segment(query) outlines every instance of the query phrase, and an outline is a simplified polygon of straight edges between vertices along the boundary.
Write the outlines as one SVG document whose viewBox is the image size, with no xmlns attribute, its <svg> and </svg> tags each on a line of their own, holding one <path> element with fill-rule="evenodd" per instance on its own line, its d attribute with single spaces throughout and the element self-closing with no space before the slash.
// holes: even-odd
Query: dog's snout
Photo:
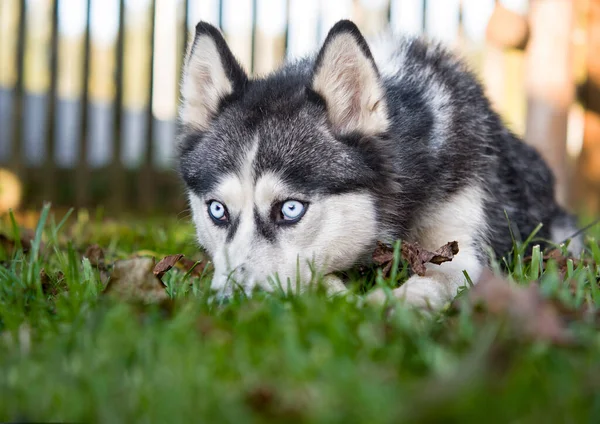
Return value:
<svg viewBox="0 0 600 424">
<path fill-rule="evenodd" d="M 248 276 L 248 268 L 246 263 L 242 263 L 238 265 L 232 270 L 231 275 L 236 282 L 240 284 L 244 283 L 246 279 Z"/>
</svg>

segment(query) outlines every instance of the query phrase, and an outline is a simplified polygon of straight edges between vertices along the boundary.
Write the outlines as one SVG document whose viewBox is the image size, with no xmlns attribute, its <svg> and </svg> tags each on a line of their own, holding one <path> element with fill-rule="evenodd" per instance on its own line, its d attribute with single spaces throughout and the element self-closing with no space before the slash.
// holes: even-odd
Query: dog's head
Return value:
<svg viewBox="0 0 600 424">
<path fill-rule="evenodd" d="M 369 191 L 379 183 L 378 157 L 368 143 L 388 130 L 388 115 L 385 95 L 377 69 L 366 42 L 355 25 L 348 21 L 341 21 L 332 28 L 315 60 L 307 60 L 263 78 L 250 79 L 236 60 L 219 31 L 209 24 L 199 23 L 185 63 L 181 89 L 180 170 L 187 187 L 199 242 L 211 256 L 215 269 L 212 288 L 225 289 L 228 282 L 235 282 L 246 289 L 261 286 L 268 289 L 276 280 L 285 285 L 306 284 L 317 274 L 346 269 L 362 259 L 372 246 L 377 236 L 378 203 Z"/>
</svg>

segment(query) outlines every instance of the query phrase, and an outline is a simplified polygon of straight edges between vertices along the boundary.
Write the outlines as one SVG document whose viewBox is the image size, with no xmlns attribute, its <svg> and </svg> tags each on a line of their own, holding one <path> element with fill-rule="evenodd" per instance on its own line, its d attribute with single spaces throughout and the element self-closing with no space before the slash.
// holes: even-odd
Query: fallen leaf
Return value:
<svg viewBox="0 0 600 424">
<path fill-rule="evenodd" d="M 411 243 L 403 241 L 401 247 L 401 255 L 409 264 L 414 273 L 424 277 L 426 270 L 425 263 L 431 263 L 439 265 L 445 262 L 452 260 L 459 250 L 457 241 L 450 242 L 433 252 L 427 250 L 423 248 L 417 243 Z M 373 253 L 373 261 L 376 265 L 383 266 L 382 272 L 384 276 L 388 276 L 391 270 L 393 259 L 393 249 L 378 241 L 377 247 Z"/>
<path fill-rule="evenodd" d="M 52 284 L 52 282 L 49 276 L 43 267 L 40 271 L 40 281 L 43 293 L 48 293 L 49 290 Z"/>
<path fill-rule="evenodd" d="M 434 252 L 422 251 L 422 254 L 425 253 L 429 256 L 433 253 L 432 257 L 427 259 L 427 263 L 428 262 L 439 265 L 445 262 L 452 261 L 453 257 L 459 252 L 458 244 L 456 241 L 452 241 L 443 246 Z M 421 259 L 424 261 L 426 259 Z"/>
<path fill-rule="evenodd" d="M 160 260 L 155 266 L 153 270 L 154 275 L 158 278 L 161 279 L 164 275 L 168 271 L 173 268 L 178 261 L 185 256 L 182 254 L 176 254 L 172 255 L 169 255 Z"/>
<path fill-rule="evenodd" d="M 503 317 L 509 320 L 515 330 L 525 336 L 537 340 L 548 341 L 559 344 L 568 344 L 573 342 L 573 336 L 565 325 L 564 321 L 554 303 L 543 297 L 538 284 L 534 282 L 525 287 L 513 284 L 502 278 L 496 276 L 487 268 L 476 286 L 470 290 L 468 299 L 471 304 L 482 309 L 492 315 Z"/>
<path fill-rule="evenodd" d="M 154 259 L 149 257 L 138 257 L 130 259 L 118 261 L 114 263 L 113 270 L 104 292 L 129 302 L 141 302 L 146 304 L 153 303 L 160 303 L 170 299 L 163 284 L 157 276 L 153 273 L 155 266 Z"/>
<path fill-rule="evenodd" d="M 96 244 L 91 244 L 86 250 L 83 256 L 87 258 L 92 266 L 96 268 L 99 272 L 100 280 L 105 287 L 110 277 L 109 268 L 105 261 L 105 257 L 104 250 L 100 246 Z"/>
<path fill-rule="evenodd" d="M 498 2 L 488 22 L 486 29 L 486 40 L 498 47 L 504 49 L 513 49 L 524 50 L 528 43 L 530 36 L 530 30 L 529 23 L 526 17 L 504 6 Z"/>
<path fill-rule="evenodd" d="M 185 273 L 190 272 L 190 275 L 196 277 L 201 277 L 204 271 L 208 264 L 208 262 L 205 258 L 199 261 L 195 261 L 184 257 L 177 264 Z"/>
<path fill-rule="evenodd" d="M 31 333 L 32 333 L 30 325 L 26 323 L 24 323 L 19 326 L 18 331 L 18 339 L 20 350 L 21 355 L 28 355 L 31 349 L 32 339 Z"/>
<path fill-rule="evenodd" d="M 35 236 L 34 230 L 29 229 L 25 229 L 21 228 L 20 231 L 19 243 L 15 239 L 3 234 L 0 234 L 0 243 L 7 252 L 12 255 L 17 247 L 18 244 L 20 244 L 23 250 L 23 253 L 27 253 L 31 250 L 33 241 Z M 40 251 L 44 247 L 42 242 L 40 245 Z"/>
<path fill-rule="evenodd" d="M 101 282 L 106 289 L 106 287 L 110 279 L 110 274 L 108 270 L 104 268 L 100 268 L 102 269 L 99 269 L 100 279 Z"/>
<path fill-rule="evenodd" d="M 47 295 L 55 296 L 62 292 L 68 291 L 68 288 L 64 281 L 64 274 L 60 271 L 56 273 L 53 277 L 48 274 L 44 268 L 42 268 L 39 275 L 41 284 L 42 292 Z"/>
<path fill-rule="evenodd" d="M 572 260 L 574 268 L 577 268 L 582 261 L 584 265 L 589 265 L 594 263 L 588 259 L 580 259 L 570 256 L 565 256 L 560 249 L 554 249 L 543 255 L 542 259 L 545 264 L 551 261 L 556 262 L 558 272 L 560 279 L 564 279 L 567 273 L 569 260 Z M 528 257 L 523 258 L 524 263 L 529 263 L 533 260 L 531 256 L 526 256 Z"/>
<path fill-rule="evenodd" d="M 214 320 L 211 316 L 205 315 L 201 315 L 197 320 L 197 329 L 200 335 L 204 337 L 214 332 L 216 327 Z"/>
<path fill-rule="evenodd" d="M 88 258 L 91 265 L 97 267 L 104 267 L 104 257 L 105 257 L 103 249 L 97 244 L 94 244 L 87 247 L 85 254 L 84 252 L 84 257 Z"/>
<path fill-rule="evenodd" d="M 271 409 L 276 401 L 275 391 L 271 388 L 266 386 L 259 386 L 249 390 L 246 394 L 246 403 L 254 410 L 261 413 L 270 412 Z"/>
<path fill-rule="evenodd" d="M 302 408 L 304 400 L 296 398 L 294 402 L 287 402 L 281 391 L 278 391 L 273 387 L 263 384 L 250 389 L 245 394 L 245 404 L 256 413 L 271 420 L 279 421 L 283 422 L 290 421 L 294 422 L 303 421 L 303 414 L 305 410 Z"/>
<path fill-rule="evenodd" d="M 426 271 L 425 263 L 431 263 L 439 265 L 450 260 L 459 252 L 457 241 L 452 241 L 441 247 L 434 252 L 432 252 L 422 248 L 418 243 L 402 243 L 401 252 L 404 259 L 408 261 L 413 271 L 420 276 L 424 276 Z"/>
<path fill-rule="evenodd" d="M 385 278 L 389 275 L 393 262 L 394 255 L 393 253 L 393 249 L 378 240 L 377 245 L 372 257 L 374 263 L 379 266 L 383 266 L 382 271 Z"/>
</svg>

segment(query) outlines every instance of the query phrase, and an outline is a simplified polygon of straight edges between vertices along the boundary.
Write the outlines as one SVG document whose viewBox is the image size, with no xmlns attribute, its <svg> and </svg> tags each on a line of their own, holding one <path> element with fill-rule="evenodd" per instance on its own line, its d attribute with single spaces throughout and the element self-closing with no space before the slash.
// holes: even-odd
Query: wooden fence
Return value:
<svg viewBox="0 0 600 424">
<path fill-rule="evenodd" d="M 493 0 L 84 0 L 0 0 L 0 167 L 10 169 L 23 182 L 25 206 L 39 206 L 44 199 L 59 205 L 94 207 L 100 205 L 113 212 L 128 210 L 156 211 L 182 209 L 185 203 L 182 187 L 174 171 L 173 156 L 175 144 L 178 80 L 186 43 L 196 22 L 203 19 L 221 27 L 233 51 L 247 69 L 256 75 L 264 74 L 281 64 L 286 57 L 300 56 L 317 48 L 331 25 L 340 18 L 353 18 L 368 36 L 390 27 L 397 32 L 426 33 L 462 51 L 489 86 L 495 104 L 516 131 L 525 135 L 529 95 L 523 88 L 527 66 L 523 50 L 513 46 L 490 47 L 488 22 L 497 2 Z M 527 0 L 505 0 L 513 16 L 527 13 Z M 583 113 L 569 114 L 571 127 L 582 126 Z M 571 130 L 572 139 L 581 138 L 582 131 Z"/>
</svg>

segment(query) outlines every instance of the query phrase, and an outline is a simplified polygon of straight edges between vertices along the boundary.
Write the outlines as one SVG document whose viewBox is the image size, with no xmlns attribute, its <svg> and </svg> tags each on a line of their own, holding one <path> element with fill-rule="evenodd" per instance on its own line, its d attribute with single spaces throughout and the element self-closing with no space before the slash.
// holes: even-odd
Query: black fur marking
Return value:
<svg viewBox="0 0 600 424">
<path fill-rule="evenodd" d="M 254 215 L 255 225 L 257 233 L 261 235 L 263 238 L 272 243 L 276 242 L 276 236 L 275 227 L 273 223 L 268 221 L 263 220 L 258 210 L 255 207 L 254 211 Z"/>
<path fill-rule="evenodd" d="M 238 227 L 239 229 L 240 217 L 238 216 L 234 217 L 230 217 L 230 224 L 228 229 L 227 230 L 226 242 L 229 243 L 232 241 L 236 234 Z"/>
<path fill-rule="evenodd" d="M 194 55 L 194 51 L 198 40 L 201 36 L 207 36 L 213 39 L 217 48 L 222 65 L 228 78 L 232 84 L 234 93 L 243 91 L 244 87 L 248 81 L 248 78 L 241 65 L 235 58 L 228 46 L 220 31 L 215 27 L 205 22 L 200 22 L 196 25 L 195 32 L 195 36 L 190 53 L 190 57 Z"/>
<path fill-rule="evenodd" d="M 311 78 L 311 82 L 314 78 L 314 76 L 318 71 L 321 65 L 330 43 L 338 36 L 341 34 L 348 34 L 353 37 L 357 45 L 365 56 L 371 63 L 371 64 L 378 75 L 378 70 L 368 44 L 358 28 L 352 21 L 346 20 L 339 21 L 331 28 L 315 61 L 314 69 Z"/>
</svg>

